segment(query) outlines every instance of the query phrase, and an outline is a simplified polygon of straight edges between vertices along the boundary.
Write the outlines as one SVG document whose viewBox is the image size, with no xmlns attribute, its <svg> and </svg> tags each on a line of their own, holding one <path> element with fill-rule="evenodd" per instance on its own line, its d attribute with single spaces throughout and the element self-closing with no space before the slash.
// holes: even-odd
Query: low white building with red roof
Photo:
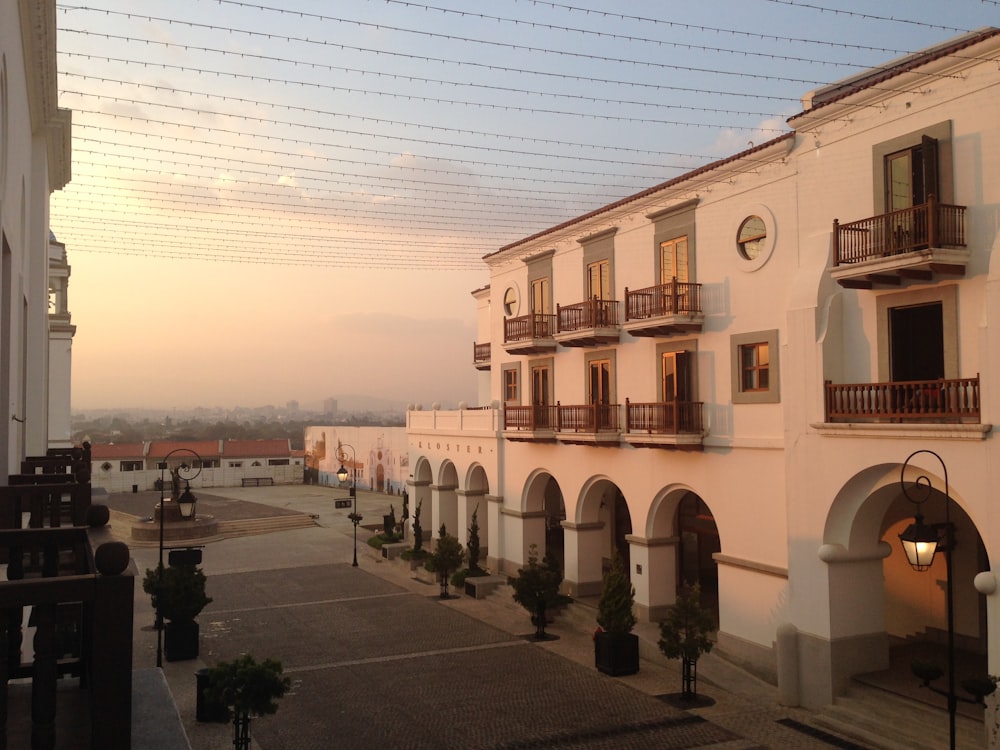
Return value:
<svg viewBox="0 0 1000 750">
<path fill-rule="evenodd" d="M 251 440 L 152 441 L 116 444 L 96 444 L 92 446 L 93 474 L 92 480 L 94 487 L 105 489 L 108 493 L 152 490 L 159 489 L 160 480 L 170 481 L 170 470 L 183 463 L 200 471 L 191 481 L 192 487 L 216 487 L 299 483 L 303 482 L 304 450 L 292 450 L 288 438 Z"/>
</svg>

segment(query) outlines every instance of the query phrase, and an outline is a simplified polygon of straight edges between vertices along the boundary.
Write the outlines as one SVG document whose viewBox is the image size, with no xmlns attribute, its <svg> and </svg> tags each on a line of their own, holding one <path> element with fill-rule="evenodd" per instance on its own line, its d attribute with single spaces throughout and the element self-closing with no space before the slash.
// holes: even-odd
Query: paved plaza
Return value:
<svg viewBox="0 0 1000 750">
<path fill-rule="evenodd" d="M 194 750 L 232 747 L 229 725 L 195 722 L 197 669 L 244 654 L 280 660 L 293 685 L 274 716 L 254 720 L 251 734 L 258 750 L 327 750 L 331 748 L 490 748 L 495 750 L 669 748 L 745 750 L 752 748 L 800 748 L 804 750 L 865 747 L 810 725 L 810 712 L 777 706 L 775 689 L 709 654 L 700 664 L 699 692 L 716 700 L 711 707 L 680 711 L 658 697 L 680 689 L 679 665 L 661 658 L 644 659 L 638 675 L 612 679 L 593 668 L 593 610 L 574 603 L 548 629 L 559 639 L 538 644 L 526 636 L 533 631 L 527 613 L 511 601 L 508 589 L 483 600 L 461 597 L 440 601 L 437 586 L 418 581 L 408 569 L 383 559 L 359 540 L 359 568 L 352 567 L 352 528 L 345 509 L 335 509 L 333 499 L 345 493 L 325 487 L 287 487 L 210 490 L 214 497 L 202 506 L 224 514 L 227 494 L 243 511 L 257 503 L 285 513 L 304 513 L 316 518 L 314 527 L 210 541 L 202 552 L 211 603 L 201 615 L 201 657 L 197 661 L 164 663 L 164 671 Z M 136 588 L 135 668 L 154 666 L 156 638 L 148 597 Z M 379 518 L 397 498 L 360 493 L 358 510 L 368 518 Z M 156 564 L 157 546 L 140 544 L 131 546 L 140 573 Z M 118 517 L 114 534 L 128 533 Z M 112 508 L 128 504 L 111 498 Z"/>
</svg>

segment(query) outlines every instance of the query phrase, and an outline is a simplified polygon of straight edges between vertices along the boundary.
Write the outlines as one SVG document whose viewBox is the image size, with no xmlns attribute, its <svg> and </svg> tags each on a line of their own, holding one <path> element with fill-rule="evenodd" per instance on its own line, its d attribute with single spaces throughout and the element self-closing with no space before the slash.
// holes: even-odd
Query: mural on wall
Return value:
<svg viewBox="0 0 1000 750">
<path fill-rule="evenodd" d="M 401 494 L 409 474 L 407 436 L 405 427 L 312 426 L 305 429 L 304 442 L 306 457 L 305 483 L 340 486 L 336 473 L 342 465 L 350 472 L 345 487 L 351 483 L 353 474 L 359 488 L 391 494 Z"/>
</svg>

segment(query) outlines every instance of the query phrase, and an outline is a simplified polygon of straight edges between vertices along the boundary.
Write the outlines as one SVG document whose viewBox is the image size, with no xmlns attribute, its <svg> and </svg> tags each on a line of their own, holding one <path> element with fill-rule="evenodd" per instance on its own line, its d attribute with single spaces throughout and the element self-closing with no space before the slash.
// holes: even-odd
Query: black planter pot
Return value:
<svg viewBox="0 0 1000 750">
<path fill-rule="evenodd" d="M 634 674 L 639 671 L 639 643 L 638 636 L 632 633 L 620 634 L 612 634 L 604 632 L 600 632 L 595 635 L 595 665 L 600 672 L 613 676 L 618 676 Z"/>
<path fill-rule="evenodd" d="M 199 626 L 197 622 L 193 621 L 170 621 L 166 623 L 164 633 L 164 654 L 167 661 L 178 661 L 196 659 L 199 654 Z"/>
</svg>

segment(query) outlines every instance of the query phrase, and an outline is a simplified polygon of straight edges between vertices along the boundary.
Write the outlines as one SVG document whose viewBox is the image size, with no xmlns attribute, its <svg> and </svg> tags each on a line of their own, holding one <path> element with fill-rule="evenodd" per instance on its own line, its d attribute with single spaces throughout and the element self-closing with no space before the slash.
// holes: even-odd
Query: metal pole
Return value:
<svg viewBox="0 0 1000 750">
<path fill-rule="evenodd" d="M 357 500 L 356 477 L 356 455 L 352 446 L 352 483 L 353 505 L 353 511 L 354 517 L 353 521 L 354 531 L 354 553 L 352 567 L 358 567 L 357 552 L 357 529 L 359 520 L 357 513 Z"/>
<path fill-rule="evenodd" d="M 956 722 L 957 700 L 955 688 L 955 653 L 952 554 L 952 547 L 954 543 L 954 532 L 950 519 L 950 496 L 947 491 L 946 481 L 945 518 L 946 541 L 945 558 L 947 579 L 946 584 L 947 649 L 948 677 L 948 701 L 950 750 L 956 750 Z"/>
<path fill-rule="evenodd" d="M 164 472 L 166 465 L 166 459 L 160 464 L 160 492 L 159 515 L 159 551 L 157 573 L 157 596 L 156 619 L 157 638 L 156 667 L 162 669 L 162 651 L 163 629 L 164 625 L 161 610 L 163 566 L 164 536 L 164 517 L 165 513 L 164 502 Z"/>
</svg>

